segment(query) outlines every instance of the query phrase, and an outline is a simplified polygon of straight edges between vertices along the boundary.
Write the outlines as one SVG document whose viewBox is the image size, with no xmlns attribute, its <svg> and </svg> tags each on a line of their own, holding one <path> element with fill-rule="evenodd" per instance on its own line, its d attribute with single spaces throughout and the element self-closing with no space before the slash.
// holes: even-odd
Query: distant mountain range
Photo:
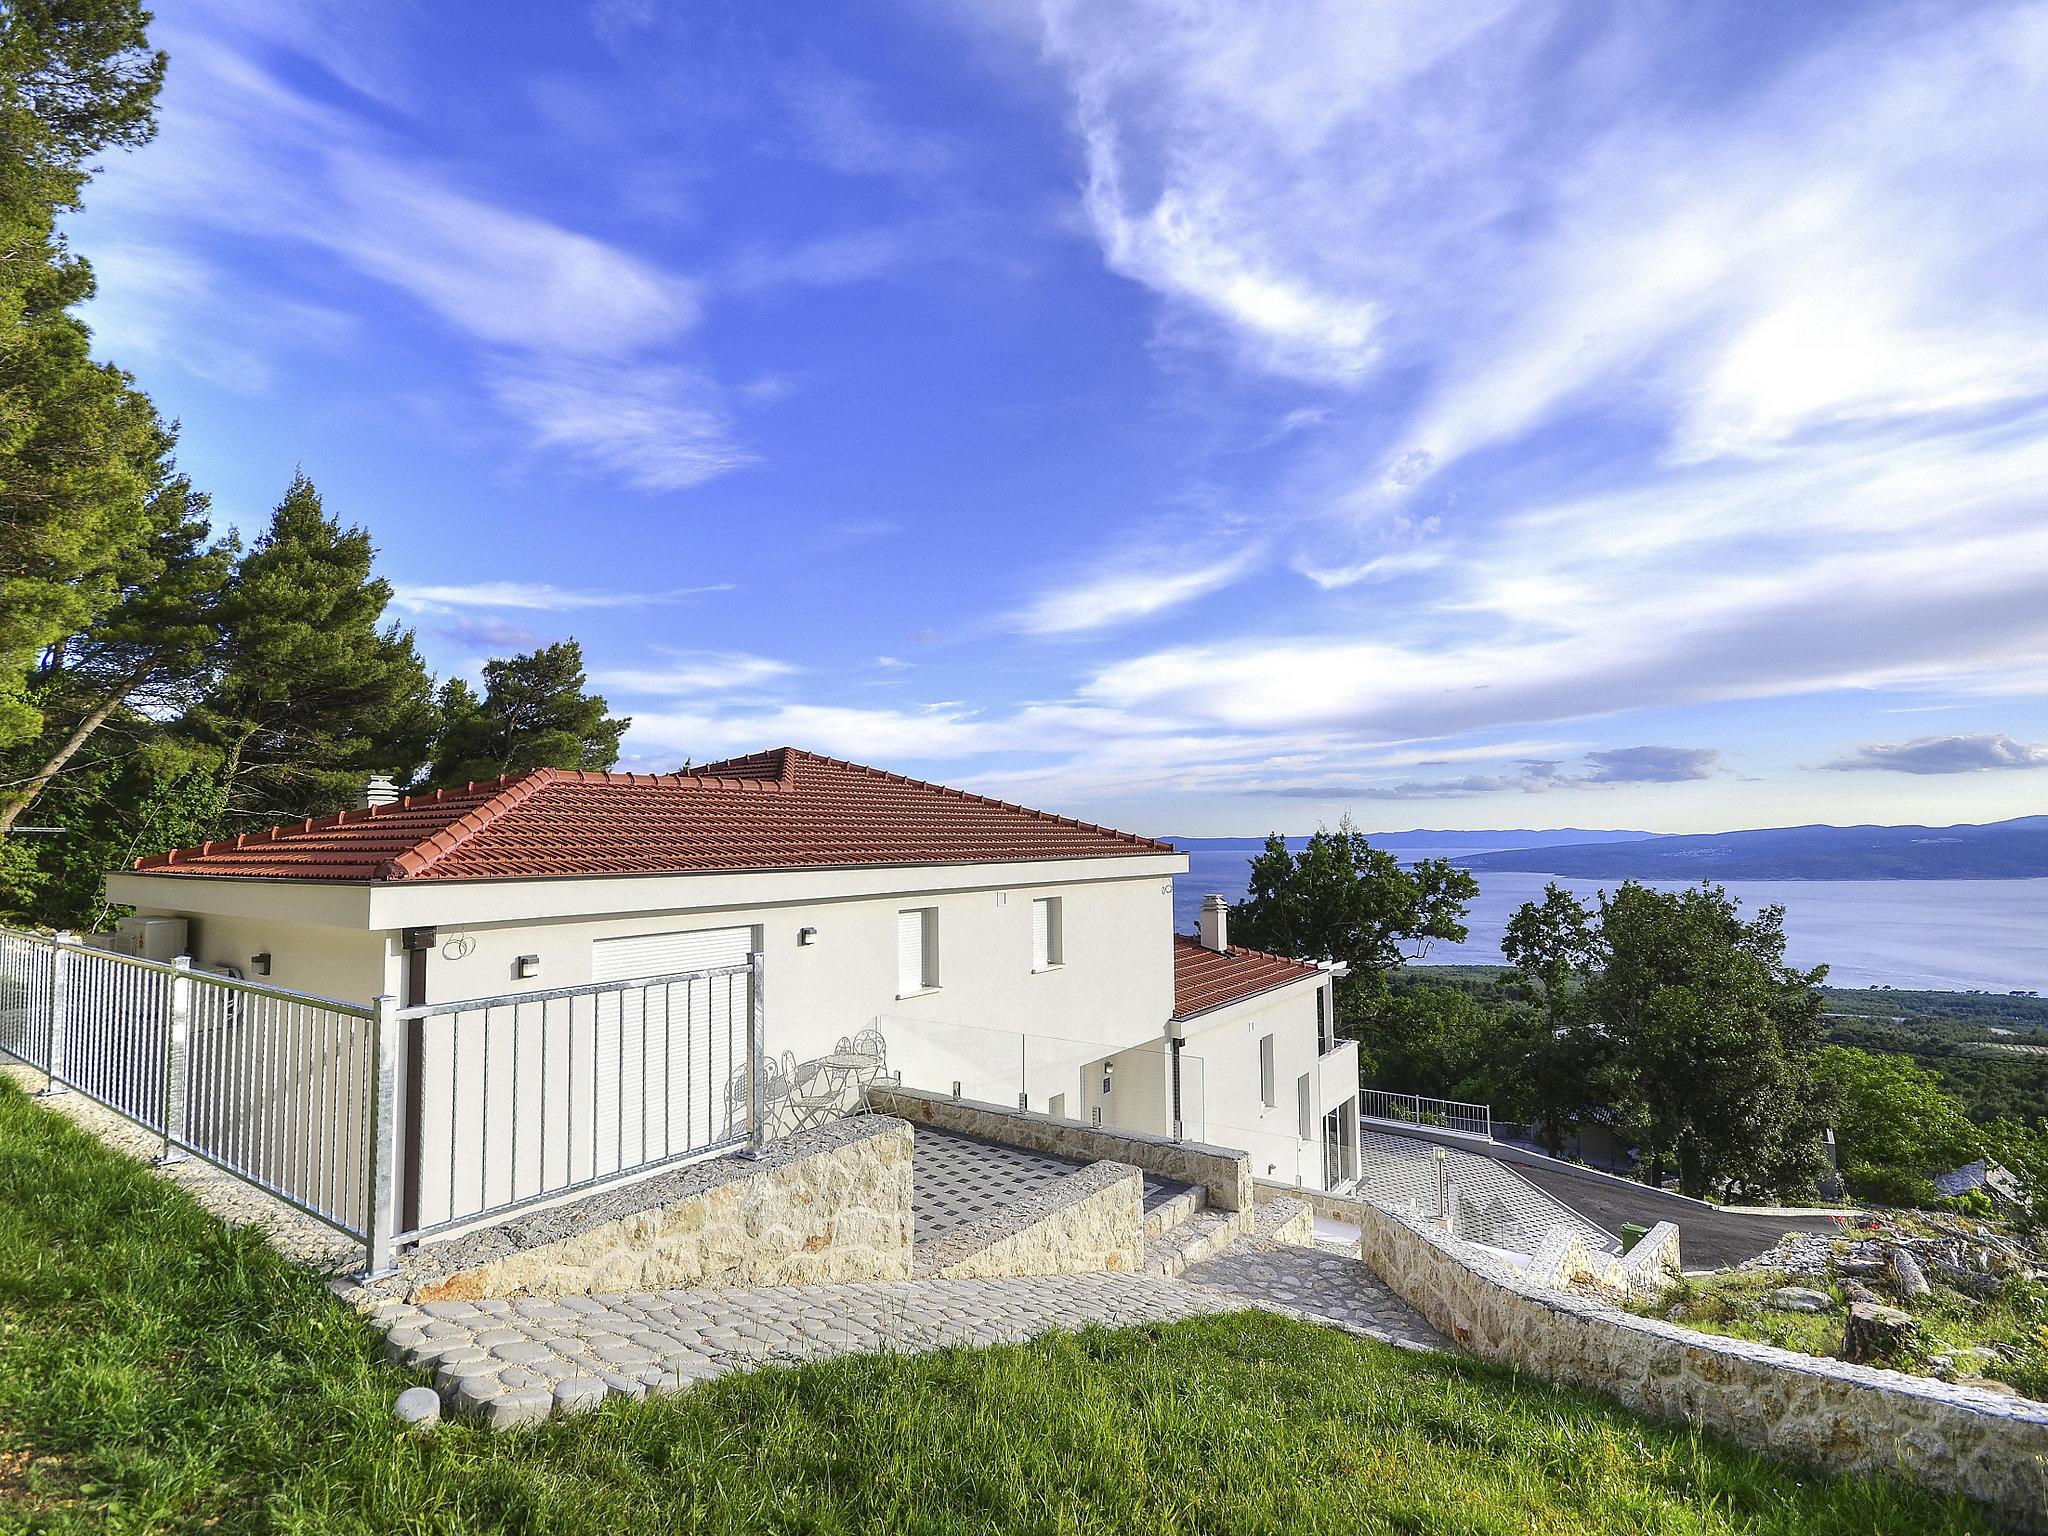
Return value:
<svg viewBox="0 0 2048 1536">
<path fill-rule="evenodd" d="M 2032 816 L 1983 825 L 1838 827 L 1819 825 L 1695 835 L 1601 835 L 1602 840 L 1527 844 L 1502 851 L 1462 854 L 1457 860 L 1476 871 L 1523 871 L 1589 878 L 1867 880 L 2000 879 L 2048 877 L 2048 816 Z"/>
<path fill-rule="evenodd" d="M 1373 846 L 1391 849 L 1416 848 L 1445 851 L 1466 850 L 1538 849 L 1561 845 L 1585 846 L 1653 839 L 1657 834 L 1641 831 L 1564 828 L 1544 830 L 1528 829 L 1502 829 L 1473 831 L 1418 829 L 1400 832 L 1374 832 L 1365 834 Z M 1184 851 L 1256 851 L 1264 848 L 1265 838 L 1191 837 L 1176 836 L 1165 839 Z M 1291 849 L 1299 850 L 1309 839 L 1303 834 L 1284 839 Z"/>
</svg>

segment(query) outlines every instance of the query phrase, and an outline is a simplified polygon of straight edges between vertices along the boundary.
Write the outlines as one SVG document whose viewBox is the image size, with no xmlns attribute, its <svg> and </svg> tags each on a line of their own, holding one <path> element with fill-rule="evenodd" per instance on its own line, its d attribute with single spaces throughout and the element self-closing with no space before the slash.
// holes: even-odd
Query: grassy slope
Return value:
<svg viewBox="0 0 2048 1536">
<path fill-rule="evenodd" d="M 728 1379 L 685 1395 L 497 1437 L 458 1423 L 419 1437 L 394 1426 L 389 1401 L 412 1378 L 380 1364 L 371 1332 L 307 1277 L 0 1082 L 0 1530 L 706 1532 L 1382 1532 L 1945 1532 L 1983 1528 L 1969 1512 L 1885 1484 L 1809 1479 L 1685 1431 L 1654 1427 L 1595 1399 L 1521 1381 L 1494 1367 L 1399 1352 L 1260 1314 L 923 1357 L 865 1358 Z"/>
</svg>

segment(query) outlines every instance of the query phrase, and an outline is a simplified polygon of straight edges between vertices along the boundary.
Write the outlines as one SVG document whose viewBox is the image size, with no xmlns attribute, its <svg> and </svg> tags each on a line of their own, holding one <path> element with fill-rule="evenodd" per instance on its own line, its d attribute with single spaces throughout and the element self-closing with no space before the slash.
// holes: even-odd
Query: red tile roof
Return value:
<svg viewBox="0 0 2048 1536">
<path fill-rule="evenodd" d="M 1176 933 L 1174 940 L 1174 1019 L 1186 1019 L 1299 980 L 1322 974 L 1316 965 L 1239 947 L 1221 953 L 1207 948 L 1195 937 Z"/>
<path fill-rule="evenodd" d="M 134 869 L 162 874 L 360 882 L 370 881 L 541 878 L 838 866 L 960 863 L 1172 853 L 1170 845 L 790 748 L 783 748 L 704 766 L 687 774 L 637 775 L 543 769 L 137 860 Z"/>
</svg>

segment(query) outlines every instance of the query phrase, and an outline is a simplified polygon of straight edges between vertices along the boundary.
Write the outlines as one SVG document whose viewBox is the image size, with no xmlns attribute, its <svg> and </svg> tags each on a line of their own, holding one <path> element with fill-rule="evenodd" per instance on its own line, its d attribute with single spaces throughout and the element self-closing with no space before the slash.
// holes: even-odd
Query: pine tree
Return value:
<svg viewBox="0 0 2048 1536">
<path fill-rule="evenodd" d="M 0 756 L 0 835 L 6 832 L 60 773 L 86 764 L 80 754 L 108 722 L 124 709 L 143 709 L 156 716 L 184 707 L 202 686 L 219 650 L 217 605 L 234 559 L 234 540 L 213 540 L 205 515 L 207 501 L 174 466 L 170 429 L 157 427 L 153 486 L 144 503 L 146 526 L 138 540 L 106 548 L 84 578 L 111 594 L 109 604 L 85 629 L 49 644 L 30 678 L 27 697 L 44 719 L 44 732 L 23 750 Z"/>
<path fill-rule="evenodd" d="M 0 12 L 0 368 L 0 750 L 32 740 L 44 726 L 30 695 L 32 673 L 46 648 L 89 625 L 117 595 L 104 555 L 144 536 L 158 428 L 153 409 L 120 370 L 91 361 L 87 330 L 72 311 L 93 292 L 91 270 L 68 251 L 55 225 L 60 213 L 78 207 L 93 156 L 108 148 L 140 145 L 154 132 L 154 105 L 166 61 L 146 46 L 147 13 L 131 0 L 12 0 Z"/>
<path fill-rule="evenodd" d="M 367 532 L 328 518 L 313 483 L 300 472 L 278 506 L 267 530 L 239 561 L 220 602 L 225 662 L 217 681 L 181 724 L 195 737 L 220 749 L 229 825 L 248 827 L 344 809 L 355 802 L 366 774 L 382 771 L 408 778 L 426 759 L 435 724 L 431 679 L 417 653 L 411 631 L 383 622 L 392 594 L 388 583 L 371 575 L 374 552 Z"/>
<path fill-rule="evenodd" d="M 606 770 L 616 762 L 620 740 L 631 719 L 607 717 L 607 700 L 587 692 L 580 645 L 569 639 L 523 655 L 487 662 L 484 671 L 485 692 L 481 698 L 461 679 L 451 680 L 440 693 L 441 732 L 434 749 L 433 782 L 443 786 L 494 778 L 540 766 Z"/>
</svg>

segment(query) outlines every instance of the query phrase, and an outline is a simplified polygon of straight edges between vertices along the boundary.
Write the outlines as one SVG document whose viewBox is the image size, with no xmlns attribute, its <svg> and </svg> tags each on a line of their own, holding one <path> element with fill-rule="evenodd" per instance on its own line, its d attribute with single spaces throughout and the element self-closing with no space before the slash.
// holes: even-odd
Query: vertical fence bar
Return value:
<svg viewBox="0 0 2048 1536">
<path fill-rule="evenodd" d="M 364 1205 L 365 1280 L 392 1273 L 397 1151 L 396 1074 L 400 1027 L 395 1015 L 398 1000 L 387 993 L 374 999 L 374 1019 L 369 1025 L 368 1091 L 366 1097 L 368 1166 Z"/>
<path fill-rule="evenodd" d="M 187 1158 L 189 1089 L 189 1047 L 193 1014 L 193 986 L 190 956 L 179 956 L 172 961 L 176 972 L 170 980 L 163 1050 L 162 1152 L 157 1161 L 161 1166 L 181 1161 Z"/>
<path fill-rule="evenodd" d="M 68 976 L 69 944 L 73 937 L 69 932 L 59 931 L 53 935 L 50 974 L 48 1016 L 48 1038 L 45 1056 L 46 1084 L 43 1094 L 54 1095 L 65 1092 L 67 1024 L 69 999 Z"/>
<path fill-rule="evenodd" d="M 765 1042 L 764 955 L 759 951 L 751 951 L 747 956 L 748 988 L 747 1067 L 748 1071 L 748 1148 L 750 1156 L 761 1157 L 765 1147 Z"/>
</svg>

